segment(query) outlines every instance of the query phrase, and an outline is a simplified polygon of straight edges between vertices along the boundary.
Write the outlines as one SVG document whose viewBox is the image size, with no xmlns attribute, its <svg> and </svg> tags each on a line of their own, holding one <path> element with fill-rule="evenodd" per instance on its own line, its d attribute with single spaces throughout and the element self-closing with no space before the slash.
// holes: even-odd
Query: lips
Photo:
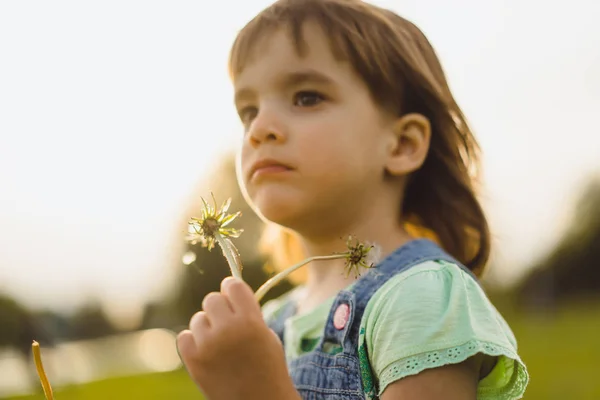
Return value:
<svg viewBox="0 0 600 400">
<path fill-rule="evenodd" d="M 250 169 L 249 178 L 251 179 L 258 175 L 275 174 L 288 171 L 292 169 L 289 165 L 285 164 L 274 159 L 261 159 L 254 163 Z"/>
</svg>

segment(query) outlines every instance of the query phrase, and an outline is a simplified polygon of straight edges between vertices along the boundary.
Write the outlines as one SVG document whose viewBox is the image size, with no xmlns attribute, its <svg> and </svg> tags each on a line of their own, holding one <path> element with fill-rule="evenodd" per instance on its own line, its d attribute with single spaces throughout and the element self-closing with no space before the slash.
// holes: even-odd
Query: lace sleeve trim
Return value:
<svg viewBox="0 0 600 400">
<path fill-rule="evenodd" d="M 515 367 L 512 375 L 504 386 L 493 388 L 478 388 L 478 399 L 493 400 L 521 399 L 529 380 L 528 374 L 524 365 L 518 356 L 510 349 L 492 343 L 476 340 L 472 340 L 461 345 L 440 350 L 423 353 L 397 360 L 385 369 L 379 378 L 380 386 L 380 395 L 389 384 L 399 379 L 416 374 L 428 369 L 462 362 L 479 353 L 483 353 L 492 356 L 505 356 L 515 361 Z"/>
</svg>

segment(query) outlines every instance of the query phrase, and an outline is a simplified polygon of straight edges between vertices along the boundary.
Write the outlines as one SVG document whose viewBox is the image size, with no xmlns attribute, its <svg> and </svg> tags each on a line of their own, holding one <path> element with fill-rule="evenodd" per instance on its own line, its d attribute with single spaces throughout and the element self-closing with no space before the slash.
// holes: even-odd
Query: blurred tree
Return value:
<svg viewBox="0 0 600 400">
<path fill-rule="evenodd" d="M 66 316 L 47 309 L 40 310 L 32 310 L 32 316 L 36 324 L 45 337 L 53 341 L 60 341 L 68 337 L 70 333 L 70 325 L 69 320 Z M 36 338 L 39 343 L 41 341 Z"/>
<path fill-rule="evenodd" d="M 569 299 L 579 299 L 593 297 L 600 297 L 600 180 L 593 180 L 587 187 L 577 204 L 574 218 L 571 226 L 555 249 L 537 264 L 518 289 L 519 293 L 520 303 L 530 307 L 541 308 L 552 308 L 557 302 Z"/>
<path fill-rule="evenodd" d="M 170 329 L 181 324 L 180 319 L 173 309 L 172 304 L 167 302 L 155 301 L 145 305 L 142 320 L 139 329 L 143 330 L 148 329 L 165 328 Z"/>
<path fill-rule="evenodd" d="M 35 340 L 39 342 L 43 345 L 52 345 L 53 336 L 45 329 L 43 324 L 35 317 L 37 316 L 13 299 L 6 295 L 0 295 L 0 348 L 5 347 L 14 347 L 26 357 L 30 355 L 32 341 Z"/>
<path fill-rule="evenodd" d="M 6 295 L 0 295 L 0 326 L 2 327 L 0 330 L 0 347 L 11 346 L 15 346 L 21 334 L 26 321 L 29 317 L 29 312 L 14 300 Z"/>
<path fill-rule="evenodd" d="M 118 332 L 117 331 L 110 322 L 106 314 L 102 308 L 99 302 L 91 301 L 78 309 L 68 320 L 69 325 L 68 338 L 73 340 L 82 339 L 92 339 L 114 334 Z"/>
</svg>

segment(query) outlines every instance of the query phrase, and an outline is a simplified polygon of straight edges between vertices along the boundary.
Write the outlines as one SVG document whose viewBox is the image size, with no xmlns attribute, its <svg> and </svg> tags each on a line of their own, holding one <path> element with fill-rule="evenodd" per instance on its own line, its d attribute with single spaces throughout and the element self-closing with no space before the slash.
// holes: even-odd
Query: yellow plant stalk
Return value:
<svg viewBox="0 0 600 400">
<path fill-rule="evenodd" d="M 37 371 L 43 388 L 44 394 L 47 400 L 54 400 L 52 389 L 45 372 L 42 361 L 39 343 L 34 340 L 32 346 L 33 355 Z"/>
</svg>

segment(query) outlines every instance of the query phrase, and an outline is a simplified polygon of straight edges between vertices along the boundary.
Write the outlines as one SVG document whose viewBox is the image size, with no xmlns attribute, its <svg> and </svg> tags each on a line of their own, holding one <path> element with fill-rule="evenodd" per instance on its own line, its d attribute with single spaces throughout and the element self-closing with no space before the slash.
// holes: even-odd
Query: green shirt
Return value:
<svg viewBox="0 0 600 400">
<path fill-rule="evenodd" d="M 477 282 L 457 265 L 441 261 L 428 261 L 396 275 L 377 290 L 367 305 L 361 321 L 358 351 L 362 362 L 367 362 L 379 385 L 379 396 L 390 383 L 430 368 L 461 362 L 478 353 L 499 357 L 492 371 L 479 381 L 477 398 L 481 400 L 517 399 L 522 397 L 529 379 L 525 366 L 517 354 L 517 343 L 511 330 L 501 315 L 491 303 Z M 308 313 L 294 316 L 285 321 L 285 351 L 288 361 L 310 351 L 316 346 L 324 329 L 329 312 L 334 300 L 332 297 Z M 263 308 L 265 319 L 274 317 L 289 297 L 297 296 L 303 287 L 298 287 L 287 295 L 266 303 Z"/>
</svg>

